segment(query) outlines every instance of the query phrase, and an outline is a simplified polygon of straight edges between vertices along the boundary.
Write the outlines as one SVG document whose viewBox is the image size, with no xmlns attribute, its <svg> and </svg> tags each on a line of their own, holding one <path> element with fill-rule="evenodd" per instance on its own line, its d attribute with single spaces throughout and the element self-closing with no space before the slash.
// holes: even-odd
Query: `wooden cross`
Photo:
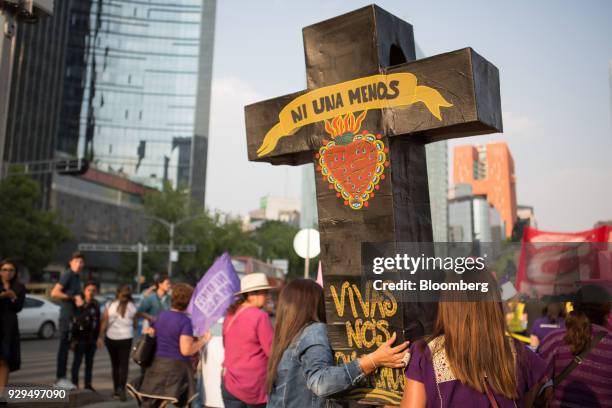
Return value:
<svg viewBox="0 0 612 408">
<path fill-rule="evenodd" d="M 338 363 L 355 358 L 373 348 L 395 331 L 409 339 L 421 336 L 430 330 L 436 314 L 435 304 L 397 304 L 396 300 L 388 299 L 388 314 L 368 311 L 363 303 L 382 301 L 361 285 L 361 242 L 433 242 L 425 151 L 425 143 L 447 139 L 502 131 L 502 124 L 498 69 L 469 48 L 415 61 L 415 48 L 412 25 L 373 5 L 313 25 L 303 29 L 308 89 L 247 106 L 245 112 L 249 160 L 279 164 L 298 165 L 314 162 L 321 243 L 321 255 L 329 336 Z M 404 382 L 402 370 L 380 371 L 364 386 L 350 392 L 347 398 L 370 402 L 398 404 Z"/>
</svg>

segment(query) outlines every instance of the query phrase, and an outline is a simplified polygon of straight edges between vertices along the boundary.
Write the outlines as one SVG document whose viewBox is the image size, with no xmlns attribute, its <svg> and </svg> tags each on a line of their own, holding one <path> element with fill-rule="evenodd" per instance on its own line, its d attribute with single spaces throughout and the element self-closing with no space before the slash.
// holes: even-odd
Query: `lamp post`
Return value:
<svg viewBox="0 0 612 408">
<path fill-rule="evenodd" d="M 153 216 L 145 216 L 146 220 L 147 219 L 153 220 L 158 222 L 168 229 L 169 236 L 168 259 L 168 276 L 171 277 L 172 275 L 172 257 L 174 245 L 174 236 L 176 228 L 181 225 L 188 221 L 198 218 L 202 216 L 202 214 L 192 216 L 181 219 L 177 221 L 171 222 L 159 217 Z"/>
</svg>

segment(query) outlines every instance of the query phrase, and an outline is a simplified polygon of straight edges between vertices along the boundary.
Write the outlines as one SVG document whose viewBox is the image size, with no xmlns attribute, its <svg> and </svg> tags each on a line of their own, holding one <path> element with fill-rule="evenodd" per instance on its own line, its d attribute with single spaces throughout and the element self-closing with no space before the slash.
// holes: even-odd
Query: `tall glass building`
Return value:
<svg viewBox="0 0 612 408">
<path fill-rule="evenodd" d="M 214 30 L 216 0 L 137 1 L 133 0 L 94 0 L 72 13 L 65 85 L 66 94 L 62 108 L 64 113 L 58 137 L 58 149 L 73 155 L 89 158 L 94 166 L 100 170 L 122 175 L 134 181 L 158 188 L 167 180 L 175 186 L 189 188 L 194 199 L 204 205 Z"/>
</svg>

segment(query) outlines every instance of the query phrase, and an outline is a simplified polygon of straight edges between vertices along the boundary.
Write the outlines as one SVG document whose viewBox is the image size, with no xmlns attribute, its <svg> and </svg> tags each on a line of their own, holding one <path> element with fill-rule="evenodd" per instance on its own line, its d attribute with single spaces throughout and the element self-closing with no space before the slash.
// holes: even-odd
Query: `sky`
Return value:
<svg viewBox="0 0 612 408">
<path fill-rule="evenodd" d="M 499 68 L 500 75 L 504 133 L 451 140 L 449 144 L 449 160 L 454 145 L 506 141 L 514 157 L 518 204 L 534 206 L 538 228 L 551 231 L 576 231 L 590 229 L 598 220 L 612 220 L 612 87 L 610 75 L 612 56 L 612 0 L 577 1 L 549 0 L 530 1 L 450 0 L 444 1 L 380 0 L 376 4 L 413 25 L 416 41 L 426 56 L 431 56 L 469 46 Z M 304 57 L 301 29 L 306 26 L 370 4 L 366 1 L 328 0 L 291 1 L 285 0 L 255 1 L 218 0 L 215 38 L 206 199 L 209 208 L 243 215 L 259 206 L 259 198 L 267 194 L 300 198 L 301 168 L 247 162 L 244 105 L 306 89 Z"/>
</svg>

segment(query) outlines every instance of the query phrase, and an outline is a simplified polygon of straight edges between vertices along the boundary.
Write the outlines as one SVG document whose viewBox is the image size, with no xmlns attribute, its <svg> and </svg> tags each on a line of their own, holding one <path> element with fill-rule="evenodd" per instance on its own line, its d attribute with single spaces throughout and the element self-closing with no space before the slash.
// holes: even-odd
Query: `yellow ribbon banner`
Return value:
<svg viewBox="0 0 612 408">
<path fill-rule="evenodd" d="M 438 120 L 442 120 L 440 107 L 453 107 L 436 89 L 430 87 L 417 85 L 417 79 L 415 75 L 410 73 L 397 73 L 388 75 L 380 74 L 361 78 L 313 90 L 296 98 L 284 107 L 279 114 L 279 122 L 267 132 L 262 143 L 257 152 L 258 157 L 271 153 L 275 148 L 280 138 L 292 135 L 301 127 L 351 112 L 411 105 L 418 102 L 423 102 L 427 108 Z"/>
</svg>

